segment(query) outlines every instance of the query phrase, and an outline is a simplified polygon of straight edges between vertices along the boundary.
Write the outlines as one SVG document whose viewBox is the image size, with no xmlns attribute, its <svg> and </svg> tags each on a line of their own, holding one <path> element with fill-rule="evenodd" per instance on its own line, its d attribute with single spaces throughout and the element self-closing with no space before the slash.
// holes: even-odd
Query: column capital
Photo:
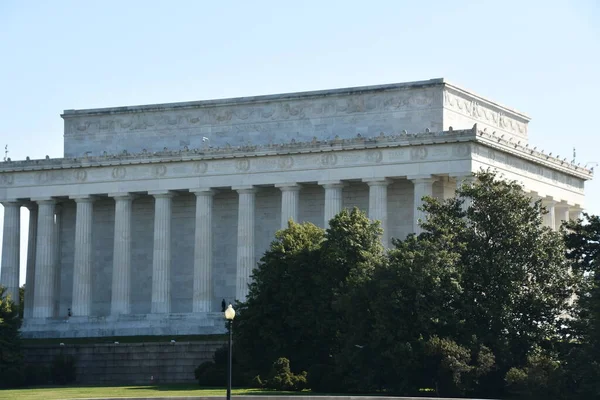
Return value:
<svg viewBox="0 0 600 400">
<path fill-rule="evenodd" d="M 155 191 L 148 191 L 148 194 L 156 198 L 171 198 L 175 196 L 175 194 L 173 191 L 167 190 L 157 190 Z"/>
<path fill-rule="evenodd" d="M 4 200 L 0 202 L 5 208 L 10 207 L 20 207 L 25 204 L 24 203 L 20 201 L 16 200 L 8 199 L 10 200 Z"/>
<path fill-rule="evenodd" d="M 189 191 L 197 196 L 212 196 L 216 194 L 216 190 L 214 190 L 210 188 L 196 188 L 194 189 L 190 189 Z"/>
<path fill-rule="evenodd" d="M 437 179 L 437 178 L 431 175 L 416 175 L 412 176 L 407 176 L 407 179 L 411 181 L 416 184 L 419 183 L 434 183 Z"/>
<path fill-rule="evenodd" d="M 297 183 L 282 183 L 278 184 L 275 184 L 275 187 L 280 189 L 282 192 L 285 191 L 298 191 L 301 189 L 301 185 Z"/>
<path fill-rule="evenodd" d="M 363 182 L 368 184 L 370 186 L 386 186 L 393 182 L 392 181 L 392 180 L 388 178 L 381 177 L 379 178 L 368 178 L 362 179 Z"/>
<path fill-rule="evenodd" d="M 31 201 L 33 201 L 39 205 L 46 204 L 56 204 L 57 202 L 57 200 L 51 197 L 44 197 L 40 198 L 31 198 Z"/>
<path fill-rule="evenodd" d="M 257 192 L 257 188 L 252 185 L 246 185 L 244 186 L 238 186 L 232 187 L 232 190 L 236 191 L 240 194 L 245 193 L 255 193 Z"/>
<path fill-rule="evenodd" d="M 339 180 L 333 180 L 331 181 L 319 181 L 318 184 L 326 189 L 331 188 L 343 188 L 345 185 L 345 183 Z"/>
<path fill-rule="evenodd" d="M 96 199 L 96 197 L 92 195 L 77 195 L 73 196 L 69 196 L 69 198 L 73 200 L 77 203 L 91 203 L 95 201 Z"/>
<path fill-rule="evenodd" d="M 544 206 L 555 206 L 558 202 L 551 197 L 551 196 L 548 196 L 541 198 L 542 204 Z"/>
<path fill-rule="evenodd" d="M 23 205 L 31 212 L 32 211 L 37 211 L 38 206 L 36 202 L 31 201 L 27 201 L 26 203 L 25 201 Z"/>
<path fill-rule="evenodd" d="M 116 201 L 119 200 L 123 201 L 132 200 L 136 198 L 137 196 L 131 193 L 127 192 L 119 192 L 115 193 L 109 193 L 108 196 L 112 198 Z"/>
</svg>

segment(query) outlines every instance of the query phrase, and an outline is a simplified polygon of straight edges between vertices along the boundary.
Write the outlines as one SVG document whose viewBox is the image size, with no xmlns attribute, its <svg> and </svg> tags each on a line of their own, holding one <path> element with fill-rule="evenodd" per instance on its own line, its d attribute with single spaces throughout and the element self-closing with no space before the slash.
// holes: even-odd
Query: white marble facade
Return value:
<svg viewBox="0 0 600 400">
<path fill-rule="evenodd" d="M 592 172 L 530 149 L 527 143 L 527 116 L 440 80 L 224 100 L 87 110 L 65 110 L 65 158 L 0 162 L 0 200 L 5 210 L 0 281 L 14 295 L 18 289 L 20 246 L 28 245 L 24 337 L 55 337 L 209 333 L 222 331 L 220 300 L 245 299 L 252 270 L 275 234 L 289 219 L 312 222 L 326 228 L 329 219 L 343 208 L 358 206 L 385 227 L 384 243 L 419 230 L 418 220 L 426 217 L 418 208 L 424 195 L 446 198 L 475 171 L 490 167 L 521 183 L 550 210 L 543 222 L 554 229 L 564 220 L 577 216 L 584 206 L 584 182 L 592 177 Z M 20 244 L 20 211 L 24 206 L 30 209 L 29 242 Z"/>
</svg>

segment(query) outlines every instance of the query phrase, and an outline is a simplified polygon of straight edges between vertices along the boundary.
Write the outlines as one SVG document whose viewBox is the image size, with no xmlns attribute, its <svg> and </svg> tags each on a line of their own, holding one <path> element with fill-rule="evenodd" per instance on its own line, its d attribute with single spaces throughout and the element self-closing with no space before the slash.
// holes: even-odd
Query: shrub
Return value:
<svg viewBox="0 0 600 400">
<path fill-rule="evenodd" d="M 307 388 L 307 372 L 303 371 L 299 374 L 292 374 L 290 367 L 290 363 L 288 359 L 283 357 L 276 360 L 273 364 L 271 374 L 266 383 L 266 387 L 272 389 L 283 391 L 300 391 Z"/>
</svg>

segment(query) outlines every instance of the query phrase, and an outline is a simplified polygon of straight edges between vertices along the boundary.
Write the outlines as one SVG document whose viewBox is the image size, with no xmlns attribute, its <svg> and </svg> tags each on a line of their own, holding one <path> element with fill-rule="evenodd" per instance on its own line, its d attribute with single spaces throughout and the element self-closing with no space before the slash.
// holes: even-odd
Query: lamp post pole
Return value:
<svg viewBox="0 0 600 400">
<path fill-rule="evenodd" d="M 229 333 L 228 344 L 228 370 L 227 391 L 227 400 L 231 400 L 232 377 L 232 320 L 228 320 L 228 329 Z"/>
<path fill-rule="evenodd" d="M 232 323 L 235 316 L 235 311 L 230 303 L 224 313 L 225 318 L 228 324 L 228 352 L 227 385 L 227 392 L 226 399 L 231 400 L 232 375 Z"/>
</svg>

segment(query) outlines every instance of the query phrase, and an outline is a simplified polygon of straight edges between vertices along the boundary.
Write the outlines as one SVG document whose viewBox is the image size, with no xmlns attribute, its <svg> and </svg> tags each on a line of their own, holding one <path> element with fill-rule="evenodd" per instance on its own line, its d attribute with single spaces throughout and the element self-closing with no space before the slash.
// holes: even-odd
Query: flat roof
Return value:
<svg viewBox="0 0 600 400">
<path fill-rule="evenodd" d="M 442 86 L 448 87 L 475 98 L 479 101 L 519 117 L 527 122 L 531 118 L 523 113 L 490 100 L 478 95 L 473 92 L 452 84 L 442 77 L 428 80 L 377 85 L 298 92 L 219 99 L 195 101 L 125 106 L 87 109 L 66 109 L 61 115 L 64 119 L 74 117 L 100 115 L 123 114 L 143 112 L 153 112 L 184 109 L 190 109 L 221 106 L 238 105 L 254 103 L 261 103 L 285 100 L 295 100 L 334 96 L 358 94 L 408 89 L 412 89 Z"/>
</svg>

